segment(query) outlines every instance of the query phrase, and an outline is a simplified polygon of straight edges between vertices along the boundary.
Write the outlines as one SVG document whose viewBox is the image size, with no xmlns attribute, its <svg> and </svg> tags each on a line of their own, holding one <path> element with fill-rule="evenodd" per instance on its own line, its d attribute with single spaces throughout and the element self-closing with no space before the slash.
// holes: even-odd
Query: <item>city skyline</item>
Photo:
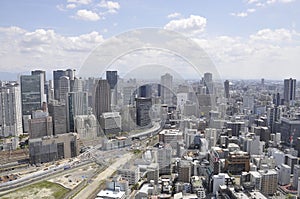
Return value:
<svg viewBox="0 0 300 199">
<path fill-rule="evenodd" d="M 0 198 L 85 198 L 126 199 L 163 198 L 177 199 L 198 198 L 273 198 L 300 198 L 300 41 L 299 14 L 300 0 L 244 0 L 228 1 L 206 0 L 175 1 L 115 0 L 22 0 L 0 1 Z"/>
<path fill-rule="evenodd" d="M 108 1 L 82 0 L 54 1 L 34 2 L 29 0 L 22 2 L 11 1 L 7 2 L 1 2 L 0 38 L 3 44 L 0 55 L 1 59 L 0 72 L 23 72 L 38 69 L 49 71 L 62 68 L 74 68 L 79 71 L 81 66 L 94 48 L 113 36 L 138 28 L 147 27 L 154 27 L 179 32 L 194 41 L 209 55 L 222 79 L 257 79 L 261 78 L 270 79 L 282 79 L 291 77 L 299 79 L 299 67 L 300 61 L 297 55 L 300 51 L 299 44 L 299 18 L 296 11 L 300 1 L 288 0 L 253 0 L 234 2 L 222 2 L 192 1 L 188 4 L 178 1 L 172 4 L 165 2 Z"/>
</svg>

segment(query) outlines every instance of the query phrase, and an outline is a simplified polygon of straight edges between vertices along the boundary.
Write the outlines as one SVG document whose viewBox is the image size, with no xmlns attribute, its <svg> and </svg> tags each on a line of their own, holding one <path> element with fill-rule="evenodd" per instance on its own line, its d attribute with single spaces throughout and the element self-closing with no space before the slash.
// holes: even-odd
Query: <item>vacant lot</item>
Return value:
<svg viewBox="0 0 300 199">
<path fill-rule="evenodd" d="M 7 194 L 3 196 L 0 196 L 0 199 L 34 199 L 38 198 L 49 199 L 54 199 L 63 198 L 69 191 L 69 190 L 58 184 L 46 181 L 43 181 L 38 183 L 27 186 L 13 192 Z"/>
</svg>

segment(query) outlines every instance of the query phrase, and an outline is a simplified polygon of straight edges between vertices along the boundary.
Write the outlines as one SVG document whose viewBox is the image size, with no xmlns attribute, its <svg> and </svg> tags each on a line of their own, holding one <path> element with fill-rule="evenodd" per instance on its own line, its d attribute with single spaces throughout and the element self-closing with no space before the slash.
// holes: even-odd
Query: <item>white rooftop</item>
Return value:
<svg viewBox="0 0 300 199">
<path fill-rule="evenodd" d="M 109 198 L 116 199 L 123 198 L 125 194 L 125 192 L 121 191 L 117 191 L 105 190 L 101 190 L 97 195 L 97 197 L 104 198 Z"/>
</svg>

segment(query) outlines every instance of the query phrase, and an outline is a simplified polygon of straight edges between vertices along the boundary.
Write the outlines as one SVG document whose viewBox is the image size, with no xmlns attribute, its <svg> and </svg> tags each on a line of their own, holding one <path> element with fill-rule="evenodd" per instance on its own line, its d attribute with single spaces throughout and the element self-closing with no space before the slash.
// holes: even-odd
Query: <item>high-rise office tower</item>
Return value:
<svg viewBox="0 0 300 199">
<path fill-rule="evenodd" d="M 53 131 L 54 135 L 63 134 L 68 132 L 67 129 L 67 116 L 66 105 L 60 103 L 55 102 L 48 104 L 48 108 L 49 114 L 52 118 L 53 124 Z"/>
<path fill-rule="evenodd" d="M 117 84 L 118 80 L 118 78 L 117 71 L 106 71 L 106 80 L 107 80 L 110 87 L 110 89 L 114 89 Z"/>
<path fill-rule="evenodd" d="M 110 87 L 111 93 L 111 101 L 112 105 L 117 105 L 117 99 L 118 99 L 117 95 L 118 93 L 117 88 L 118 76 L 117 71 L 106 71 L 106 80 L 107 80 Z"/>
<path fill-rule="evenodd" d="M 70 89 L 71 92 L 80 92 L 84 91 L 84 81 L 82 79 L 76 78 L 75 78 L 72 85 L 71 85 L 72 87 Z"/>
<path fill-rule="evenodd" d="M 96 115 L 98 122 L 100 122 L 100 120 L 102 113 L 107 112 L 111 112 L 111 98 L 110 87 L 107 80 L 103 80 L 101 79 L 97 82 L 96 86 L 93 103 L 95 115 Z"/>
<path fill-rule="evenodd" d="M 21 85 L 21 90 L 22 108 L 22 112 L 23 116 L 26 115 L 31 115 L 32 111 L 37 110 L 41 108 L 43 102 L 45 101 L 44 96 L 44 78 L 42 74 L 38 75 L 23 75 L 20 77 Z"/>
<path fill-rule="evenodd" d="M 169 145 L 164 148 L 157 149 L 157 162 L 159 165 L 159 174 L 165 174 L 170 175 L 172 171 L 171 167 L 172 165 L 172 149 Z"/>
<path fill-rule="evenodd" d="M 206 87 L 206 94 L 214 94 L 214 90 L 212 77 L 212 73 L 204 73 L 203 82 Z"/>
<path fill-rule="evenodd" d="M 150 98 L 151 96 L 151 85 L 143 85 L 139 87 L 138 91 L 138 95 L 139 97 Z"/>
<path fill-rule="evenodd" d="M 60 76 L 59 85 L 59 95 L 60 93 L 59 101 L 63 103 L 67 102 L 66 101 L 68 91 L 69 93 L 70 91 L 70 78 L 67 76 L 62 76 L 61 78 Z"/>
<path fill-rule="evenodd" d="M 273 103 L 277 108 L 280 104 L 281 106 L 281 98 L 280 93 L 276 93 L 276 95 L 274 92 L 273 97 Z"/>
<path fill-rule="evenodd" d="M 88 113 L 88 93 L 86 92 L 69 92 L 67 95 L 67 100 L 66 104 L 67 108 L 67 115 L 68 131 L 70 132 L 74 132 L 74 118 L 79 115 L 87 115 Z"/>
<path fill-rule="evenodd" d="M 173 83 L 173 76 L 168 73 L 164 74 L 166 75 L 161 76 L 161 98 L 163 103 L 168 105 L 172 105 L 173 97 L 172 89 Z"/>
<path fill-rule="evenodd" d="M 44 89 L 45 101 L 49 102 L 48 101 L 48 92 L 49 86 L 46 80 L 46 71 L 40 70 L 33 70 L 35 71 L 31 71 L 31 75 L 42 75 L 43 77 L 44 83 L 43 81 Z"/>
<path fill-rule="evenodd" d="M 65 75 L 69 77 L 70 80 L 74 80 L 75 78 L 75 71 L 77 70 L 73 69 L 68 69 L 65 71 Z"/>
<path fill-rule="evenodd" d="M 66 72 L 66 76 L 69 77 L 70 91 L 73 92 L 74 90 L 75 85 L 75 81 L 76 77 L 75 76 L 75 71 L 77 70 L 73 69 L 67 69 Z"/>
<path fill-rule="evenodd" d="M 203 78 L 204 82 L 212 82 L 212 73 L 204 73 L 204 77 Z"/>
<path fill-rule="evenodd" d="M 18 83 L 16 82 L 11 82 L 4 84 L 3 85 L 0 81 L 0 137 L 17 136 L 19 136 L 22 132 L 22 122 L 21 101 L 21 96 L 20 87 Z"/>
<path fill-rule="evenodd" d="M 44 82 L 43 82 L 45 85 L 46 81 L 46 71 L 40 70 L 33 70 L 35 71 L 31 71 L 31 75 L 42 75 L 43 77 Z"/>
<path fill-rule="evenodd" d="M 127 86 L 123 87 L 123 105 L 132 105 L 134 102 L 134 97 L 135 99 L 134 95 L 135 87 L 133 86 Z"/>
<path fill-rule="evenodd" d="M 57 71 L 53 71 L 53 81 L 54 93 L 54 97 L 57 101 L 58 100 L 60 99 L 59 88 L 59 83 L 60 79 L 62 76 L 66 76 L 66 71 L 62 70 L 55 70 Z"/>
<path fill-rule="evenodd" d="M 293 105 L 294 101 L 295 101 L 296 87 L 296 79 L 289 78 L 291 79 L 285 79 L 284 82 L 284 102 L 288 105 Z"/>
<path fill-rule="evenodd" d="M 141 127 L 144 127 L 149 125 L 150 123 L 151 125 L 150 110 L 152 105 L 152 101 L 151 98 L 136 98 L 136 109 L 137 125 Z"/>
<path fill-rule="evenodd" d="M 225 98 L 229 98 L 229 82 L 227 79 L 224 83 L 225 94 Z"/>
<path fill-rule="evenodd" d="M 51 103 L 54 99 L 55 101 L 54 94 L 53 80 L 49 80 L 47 83 L 47 89 L 48 87 L 47 92 L 48 90 L 47 97 L 47 103 Z"/>
</svg>

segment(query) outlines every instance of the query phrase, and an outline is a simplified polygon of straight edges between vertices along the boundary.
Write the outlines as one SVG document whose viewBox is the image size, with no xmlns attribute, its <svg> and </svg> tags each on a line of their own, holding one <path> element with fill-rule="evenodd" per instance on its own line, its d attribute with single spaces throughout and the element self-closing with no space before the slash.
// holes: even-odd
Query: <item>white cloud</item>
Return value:
<svg viewBox="0 0 300 199">
<path fill-rule="evenodd" d="M 106 8 L 108 13 L 117 13 L 117 12 L 120 8 L 120 4 L 117 2 L 111 1 L 107 1 L 103 0 L 99 3 L 99 7 Z"/>
<path fill-rule="evenodd" d="M 75 17 L 77 19 L 89 21 L 98 21 L 100 18 L 100 16 L 96 13 L 95 12 L 84 9 L 80 10 L 78 10 Z"/>
<path fill-rule="evenodd" d="M 266 4 L 267 3 L 268 4 L 281 3 L 290 3 L 296 1 L 294 0 L 267 0 Z"/>
<path fill-rule="evenodd" d="M 251 13 L 253 13 L 257 10 L 253 8 L 250 8 L 248 9 L 244 12 L 232 13 L 229 14 L 232 16 L 239 17 L 244 18 L 242 17 L 246 17 Z"/>
<path fill-rule="evenodd" d="M 58 34 L 53 30 L 39 29 L 31 32 L 17 27 L 10 27 L 0 29 L 0 40 L 1 44 L 0 55 L 0 71 L 15 71 L 21 72 L 27 70 L 31 70 L 37 67 L 40 67 L 45 70 L 56 67 L 65 66 L 79 67 L 81 63 L 88 53 L 104 40 L 102 36 L 96 31 L 86 34 L 75 36 L 65 36 Z"/>
<path fill-rule="evenodd" d="M 246 12 L 240 12 L 238 13 L 230 13 L 230 15 L 238 17 L 243 17 L 241 18 L 246 17 L 248 16 L 248 13 Z"/>
<path fill-rule="evenodd" d="M 87 5 L 93 2 L 91 1 L 93 0 L 67 0 L 68 3 L 73 3 L 78 4 Z"/>
<path fill-rule="evenodd" d="M 172 13 L 167 16 L 167 18 L 171 19 L 175 18 L 178 18 L 182 17 L 181 13 L 175 12 L 176 13 Z"/>
<path fill-rule="evenodd" d="M 262 7 L 263 7 L 274 4 L 278 3 L 279 4 L 281 3 L 282 4 L 295 2 L 297 0 L 248 0 L 247 3 L 250 4 L 254 4 L 257 8 Z M 250 13 L 249 11 L 248 13 Z"/>
<path fill-rule="evenodd" d="M 66 11 L 63 4 L 58 4 L 60 5 L 56 5 L 56 8 L 61 11 Z"/>
<path fill-rule="evenodd" d="M 234 78 L 258 78 L 263 76 L 270 79 L 277 79 L 282 78 L 285 76 L 289 76 L 290 71 L 300 72 L 300 60 L 297 54 L 300 54 L 300 35 L 295 30 L 279 29 L 271 30 L 273 29 L 262 29 L 251 35 L 243 38 L 239 37 L 220 36 L 211 38 L 194 39 L 210 56 L 213 59 L 217 66 L 220 74 L 222 76 Z M 237 70 L 238 67 L 239 72 L 232 72 Z"/>
<path fill-rule="evenodd" d="M 257 7 L 264 7 L 266 5 L 263 3 L 259 2 L 255 4 Z"/>
<path fill-rule="evenodd" d="M 263 29 L 245 37 L 233 37 L 224 35 L 215 37 L 197 37 L 197 35 L 193 35 L 192 39 L 196 41 L 208 54 L 213 60 L 216 65 L 221 76 L 231 78 L 254 78 L 263 77 L 271 79 L 277 79 L 283 76 L 288 76 L 291 70 L 296 74 L 300 74 L 300 60 L 299 56 L 300 52 L 300 33 L 294 30 L 284 29 Z M 67 36 L 61 35 L 50 29 L 39 29 L 32 31 L 25 30 L 18 27 L 0 27 L 0 41 L 1 45 L 0 52 L 0 71 L 27 71 L 41 67 L 41 69 L 50 70 L 59 67 L 67 66 L 77 68 L 83 63 L 84 59 L 96 46 L 104 41 L 102 35 L 98 32 L 93 31 L 87 34 L 72 36 Z M 139 39 L 122 42 L 123 45 L 134 42 L 139 42 Z M 155 54 L 149 57 L 149 62 L 154 61 Z M 119 45 L 110 45 L 111 51 Z"/>
<path fill-rule="evenodd" d="M 257 41 L 272 42 L 278 43 L 283 42 L 288 42 L 292 41 L 293 34 L 290 30 L 282 29 L 270 30 L 272 29 L 264 29 L 260 30 L 256 33 L 252 35 L 250 35 L 250 39 L 253 41 Z"/>
<path fill-rule="evenodd" d="M 166 29 L 181 32 L 185 33 L 189 35 L 193 35 L 198 34 L 204 32 L 204 31 L 206 27 L 207 19 L 203 17 L 195 15 L 190 15 L 190 17 L 188 18 L 173 20 L 172 20 L 164 26 L 164 29 Z"/>
<path fill-rule="evenodd" d="M 70 4 L 67 4 L 66 8 L 69 9 L 73 9 L 77 7 L 76 4 L 72 4 L 74 3 Z"/>
<path fill-rule="evenodd" d="M 250 4 L 259 2 L 259 0 L 248 0 L 249 5 Z"/>
<path fill-rule="evenodd" d="M 252 13 L 256 11 L 256 9 L 252 9 L 254 8 L 250 9 L 247 9 L 248 14 L 249 13 Z"/>
</svg>

